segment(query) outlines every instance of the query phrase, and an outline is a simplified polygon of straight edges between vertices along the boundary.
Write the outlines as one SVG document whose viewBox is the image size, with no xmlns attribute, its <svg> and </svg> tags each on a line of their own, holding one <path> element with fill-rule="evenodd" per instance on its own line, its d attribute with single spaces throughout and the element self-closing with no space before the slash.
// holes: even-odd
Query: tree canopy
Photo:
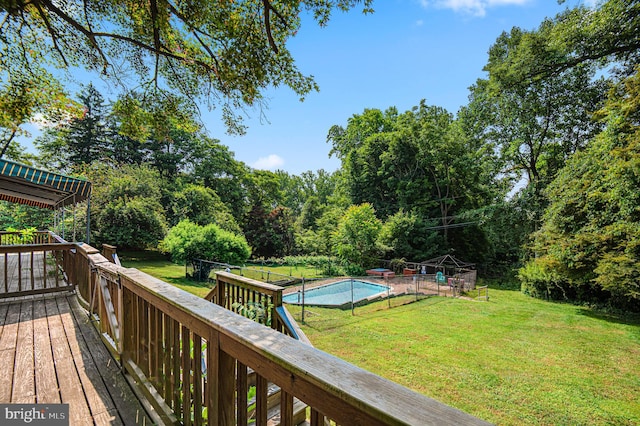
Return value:
<svg viewBox="0 0 640 426">
<path fill-rule="evenodd" d="M 38 112 L 64 109 L 68 101 L 55 70 L 72 71 L 77 68 L 83 68 L 115 82 L 116 86 L 162 97 L 169 93 L 177 94 L 194 104 L 203 100 L 210 107 L 220 107 L 229 131 L 242 132 L 242 126 L 236 110 L 245 106 L 262 105 L 264 89 L 271 86 L 287 85 L 302 98 L 317 87 L 312 77 L 303 75 L 297 68 L 285 44 L 299 30 L 301 13 L 306 10 L 311 12 L 320 25 L 326 24 L 333 9 L 348 10 L 362 3 L 364 13 L 369 12 L 372 0 L 312 0 L 294 1 L 248 0 L 226 2 L 191 0 L 70 0 L 61 3 L 49 0 L 18 1 L 4 0 L 0 2 L 0 82 L 0 96 L 5 107 L 0 123 L 4 128 L 16 128 Z"/>
<path fill-rule="evenodd" d="M 556 296 L 578 293 L 585 299 L 602 299 L 602 292 L 610 294 L 619 302 L 640 301 L 640 191 L 640 101 L 640 67 L 639 72 L 613 89 L 606 106 L 601 112 L 607 124 L 607 130 L 601 133 L 586 150 L 573 156 L 548 189 L 550 204 L 545 214 L 543 227 L 535 235 L 534 248 L 538 256 L 524 273 L 525 284 L 537 291 L 551 285 Z"/>
</svg>

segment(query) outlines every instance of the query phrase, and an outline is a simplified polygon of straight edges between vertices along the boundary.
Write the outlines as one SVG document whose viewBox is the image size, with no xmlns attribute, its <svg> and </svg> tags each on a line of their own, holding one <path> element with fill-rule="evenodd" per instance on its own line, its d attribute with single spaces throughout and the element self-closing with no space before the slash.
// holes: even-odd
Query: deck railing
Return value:
<svg viewBox="0 0 640 426">
<path fill-rule="evenodd" d="M 318 426 L 330 419 L 341 425 L 368 425 L 485 424 L 482 421 L 345 362 L 290 337 L 134 269 L 125 268 L 111 263 L 93 248 L 86 245 L 75 245 L 64 252 L 69 254 L 62 267 L 95 318 L 104 340 L 118 358 L 125 371 L 151 404 L 159 422 L 168 424 L 201 425 L 266 425 L 276 411 L 279 425 L 308 424 Z M 217 277 L 219 289 L 218 302 L 230 300 L 229 294 L 240 294 L 243 301 L 263 297 L 241 289 L 256 286 L 250 281 L 221 272 Z M 270 396 L 274 387 L 280 388 L 275 403 Z M 274 289 L 272 300 L 277 302 L 282 293 Z M 308 406 L 308 410 L 297 410 L 300 404 Z"/>
<path fill-rule="evenodd" d="M 2 285 L 0 285 L 0 299 L 68 290 L 72 289 L 76 280 L 75 276 L 67 275 L 77 269 L 71 265 L 75 261 L 74 253 L 77 248 L 76 244 L 57 241 L 52 234 L 46 231 L 40 231 L 27 234 L 19 232 L 0 232 L 0 268 L 2 275 Z"/>
<path fill-rule="evenodd" d="M 279 286 L 236 275 L 228 272 L 219 271 L 215 272 L 215 287 L 206 295 L 205 299 L 253 320 L 310 345 L 311 343 L 288 312 L 283 306 L 282 299 L 284 288 Z"/>
</svg>

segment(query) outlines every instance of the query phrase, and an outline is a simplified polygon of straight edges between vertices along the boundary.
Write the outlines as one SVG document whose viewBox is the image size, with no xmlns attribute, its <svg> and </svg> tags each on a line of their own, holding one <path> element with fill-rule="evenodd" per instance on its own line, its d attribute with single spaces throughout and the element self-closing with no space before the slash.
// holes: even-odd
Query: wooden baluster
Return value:
<svg viewBox="0 0 640 426">
<path fill-rule="evenodd" d="M 194 426 L 202 426 L 202 338 L 198 335 L 194 333 L 193 336 L 193 397 L 194 405 L 193 409 L 194 413 Z"/>
<path fill-rule="evenodd" d="M 133 325 L 134 344 L 132 354 L 132 358 L 136 365 L 140 366 L 141 352 L 141 337 L 140 324 L 141 308 L 142 302 L 141 298 L 136 295 L 132 297 L 134 303 L 131 320 Z"/>
<path fill-rule="evenodd" d="M 155 326 L 156 333 L 154 337 L 155 343 L 154 360 L 154 367 L 156 378 L 156 388 L 159 394 L 162 395 L 164 390 L 164 373 L 163 369 L 164 365 L 163 323 L 163 313 L 160 309 L 156 309 Z"/>
<path fill-rule="evenodd" d="M 310 426 L 324 426 L 324 416 L 314 408 L 311 408 L 310 422 Z"/>
<path fill-rule="evenodd" d="M 30 254 L 30 274 L 31 286 L 31 290 L 33 290 L 35 289 L 35 285 L 34 266 L 34 251 L 31 251 Z"/>
<path fill-rule="evenodd" d="M 172 384 L 173 382 L 174 372 L 172 368 L 172 359 L 173 335 L 172 320 L 166 313 L 163 317 L 163 369 L 164 373 L 163 380 L 164 384 L 163 388 L 164 392 L 162 394 L 164 399 L 170 407 L 172 404 L 173 390 Z"/>
<path fill-rule="evenodd" d="M 173 408 L 177 418 L 181 418 L 182 408 L 180 397 L 180 385 L 179 381 L 181 376 L 181 360 L 180 341 L 181 343 L 180 333 L 181 327 L 178 321 L 172 320 L 173 337 L 172 340 L 172 372 L 171 377 L 173 392 Z"/>
<path fill-rule="evenodd" d="M 268 391 L 268 383 L 266 379 L 260 375 L 256 374 L 256 426 L 267 426 L 268 405 L 267 401 Z"/>
<path fill-rule="evenodd" d="M 190 405 L 191 399 L 191 355 L 190 351 L 191 347 L 191 334 L 189 329 L 183 324 L 181 334 L 181 345 L 182 349 L 181 353 L 182 369 L 182 398 L 183 424 L 186 426 L 191 426 L 191 415 L 190 417 L 191 409 Z"/>
<path fill-rule="evenodd" d="M 46 289 L 47 287 L 47 250 L 43 251 L 43 280 L 42 278 L 43 284 L 43 288 Z"/>
<path fill-rule="evenodd" d="M 134 296 L 129 290 L 122 288 L 122 327 L 123 331 L 122 340 L 122 349 L 121 356 L 123 365 L 129 360 L 133 358 L 133 352 L 135 347 L 134 336 L 135 331 L 133 319 L 137 316 L 135 310 Z"/>
<path fill-rule="evenodd" d="M 22 291 L 22 253 L 18 253 L 18 291 Z"/>
<path fill-rule="evenodd" d="M 207 391 L 208 399 L 207 403 L 209 416 L 208 421 L 208 426 L 219 425 L 235 425 L 236 397 L 235 399 L 236 380 L 235 359 L 220 349 L 218 332 L 212 329 L 210 333 L 207 345 L 207 365 L 208 389 Z"/>
<path fill-rule="evenodd" d="M 293 426 L 293 396 L 281 389 L 280 394 L 280 426 Z"/>
<path fill-rule="evenodd" d="M 8 282 L 8 253 L 5 253 L 4 256 L 4 285 L 5 293 L 9 293 Z"/>
<path fill-rule="evenodd" d="M 158 388 L 157 353 L 158 355 L 157 328 L 157 308 L 151 304 L 148 309 L 149 321 L 149 352 L 149 372 L 148 377 L 151 383 L 154 387 Z"/>
<path fill-rule="evenodd" d="M 59 259 L 60 253 L 59 251 L 55 253 L 55 260 L 56 258 L 55 265 L 55 287 L 57 288 L 59 285 L 59 276 L 60 270 L 59 266 L 60 264 Z"/>
<path fill-rule="evenodd" d="M 149 364 L 149 303 L 140 297 L 139 302 L 139 321 L 138 325 L 139 329 L 139 339 L 140 345 L 138 365 L 141 369 L 144 375 L 148 378 L 150 377 Z"/>
<path fill-rule="evenodd" d="M 237 361 L 236 381 L 237 401 L 237 426 L 247 426 L 248 422 L 247 414 L 248 408 L 248 402 L 247 398 L 248 394 L 248 370 L 247 366 Z"/>
</svg>

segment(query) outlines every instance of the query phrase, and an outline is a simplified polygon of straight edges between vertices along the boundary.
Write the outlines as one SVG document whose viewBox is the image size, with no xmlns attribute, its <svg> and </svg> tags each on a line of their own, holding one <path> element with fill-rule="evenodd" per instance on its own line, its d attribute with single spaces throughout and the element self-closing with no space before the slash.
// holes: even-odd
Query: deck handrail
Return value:
<svg viewBox="0 0 640 426">
<path fill-rule="evenodd" d="M 69 264 L 74 261 L 71 253 L 77 249 L 77 245 L 69 243 L 57 244 L 51 242 L 36 244 L 15 244 L 16 240 L 10 245 L 0 245 L 1 280 L 0 289 L 0 299 L 72 290 L 75 278 L 67 275 L 67 271 L 72 272 L 75 268 Z"/>
<path fill-rule="evenodd" d="M 122 366 L 135 381 L 165 423 L 224 425 L 248 425 L 253 414 L 257 425 L 267 424 L 269 383 L 280 388 L 279 411 L 282 425 L 294 425 L 294 405 L 298 399 L 310 407 L 309 425 L 325 425 L 325 417 L 339 424 L 368 425 L 487 424 L 481 420 L 366 371 L 265 326 L 132 268 L 125 268 L 111 263 L 99 253 L 86 250 L 77 252 L 87 258 L 90 268 L 90 278 L 84 280 L 93 290 L 79 288 L 81 294 L 91 294 L 93 314 L 98 317 L 104 340 L 117 352 Z M 248 394 L 251 373 L 255 373 L 256 407 L 249 410 Z M 222 275 L 218 277 L 230 282 L 244 281 L 242 277 Z"/>
</svg>

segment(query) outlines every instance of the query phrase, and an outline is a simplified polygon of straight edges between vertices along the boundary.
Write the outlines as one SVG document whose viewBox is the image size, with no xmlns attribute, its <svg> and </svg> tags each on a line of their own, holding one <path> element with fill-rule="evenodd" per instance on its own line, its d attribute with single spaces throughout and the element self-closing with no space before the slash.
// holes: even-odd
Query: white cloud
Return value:
<svg viewBox="0 0 640 426">
<path fill-rule="evenodd" d="M 422 7 L 432 7 L 448 9 L 452 9 L 454 11 L 469 14 L 480 17 L 485 16 L 488 8 L 513 5 L 523 5 L 529 2 L 531 0 L 421 0 Z"/>
<path fill-rule="evenodd" d="M 252 167 L 256 169 L 265 170 L 274 170 L 280 168 L 284 165 L 285 161 L 279 156 L 275 154 L 271 154 L 266 157 L 260 157 L 257 161 L 253 163 Z"/>
</svg>

